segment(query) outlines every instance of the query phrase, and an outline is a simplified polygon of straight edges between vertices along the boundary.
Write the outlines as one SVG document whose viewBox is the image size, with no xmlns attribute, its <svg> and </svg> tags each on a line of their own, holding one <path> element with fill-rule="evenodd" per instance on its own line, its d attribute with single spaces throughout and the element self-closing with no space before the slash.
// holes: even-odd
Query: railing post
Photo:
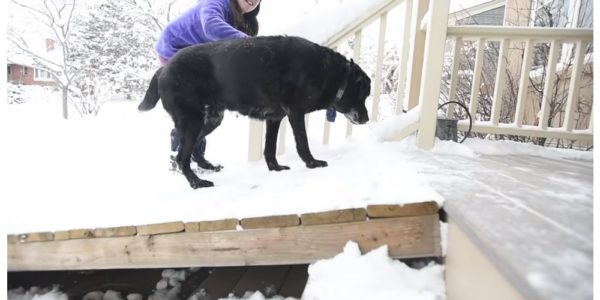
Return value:
<svg viewBox="0 0 600 300">
<path fill-rule="evenodd" d="M 429 0 L 413 0 L 415 1 L 411 15 L 412 17 L 410 29 L 411 34 L 408 71 L 408 80 L 407 84 L 408 88 L 407 94 L 408 98 L 408 105 L 407 110 L 410 110 L 418 104 L 420 86 L 422 77 L 423 59 L 425 48 L 425 33 L 420 30 L 420 24 L 427 11 L 429 4 Z"/>
<path fill-rule="evenodd" d="M 440 91 L 440 81 L 442 72 L 446 37 L 449 8 L 449 0 L 431 0 L 429 4 L 429 12 L 430 18 L 427 27 L 425 43 L 425 48 L 422 78 L 419 93 L 419 102 L 421 107 L 420 114 L 419 129 L 417 137 L 417 145 L 421 148 L 427 150 L 431 149 L 434 145 L 438 102 Z"/>
<path fill-rule="evenodd" d="M 253 119 L 250 119 L 249 123 L 249 136 L 248 157 L 249 161 L 257 161 L 262 158 L 263 136 L 263 131 L 264 123 L 265 122 Z"/>
</svg>

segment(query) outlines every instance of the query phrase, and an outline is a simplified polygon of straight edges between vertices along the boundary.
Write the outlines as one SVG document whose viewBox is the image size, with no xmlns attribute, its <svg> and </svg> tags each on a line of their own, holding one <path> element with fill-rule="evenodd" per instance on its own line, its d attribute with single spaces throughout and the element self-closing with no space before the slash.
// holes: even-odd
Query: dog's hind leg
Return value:
<svg viewBox="0 0 600 300">
<path fill-rule="evenodd" d="M 327 167 L 327 161 L 315 160 L 310 151 L 308 143 L 304 117 L 305 115 L 304 113 L 294 112 L 290 112 L 288 116 L 294 135 L 298 154 L 305 163 L 308 168 Z"/>
<path fill-rule="evenodd" d="M 269 170 L 274 171 L 272 170 L 278 171 L 291 169 L 287 166 L 279 165 L 276 158 L 276 147 L 278 131 L 281 123 L 281 119 L 276 120 L 268 119 L 266 121 L 266 137 L 264 153 L 265 160 L 267 164 Z"/>
<path fill-rule="evenodd" d="M 177 156 L 177 160 L 183 174 L 188 181 L 191 187 L 195 189 L 203 187 L 210 187 L 215 185 L 212 182 L 200 179 L 192 170 L 190 166 L 194 144 L 201 130 L 201 124 L 190 124 L 186 122 L 178 122 L 177 126 L 176 126 L 180 134 L 181 143 L 179 152 Z"/>
</svg>

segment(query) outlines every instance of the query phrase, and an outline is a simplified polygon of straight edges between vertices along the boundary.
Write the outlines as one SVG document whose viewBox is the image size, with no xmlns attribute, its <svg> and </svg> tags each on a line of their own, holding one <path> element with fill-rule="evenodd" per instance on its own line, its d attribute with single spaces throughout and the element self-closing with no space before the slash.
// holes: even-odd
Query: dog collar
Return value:
<svg viewBox="0 0 600 300">
<path fill-rule="evenodd" d="M 338 90 L 335 97 L 334 102 L 335 103 L 337 103 L 343 96 L 350 76 L 351 70 L 349 65 L 348 72 L 348 74 L 347 74 L 345 79 L 342 85 Z"/>
</svg>

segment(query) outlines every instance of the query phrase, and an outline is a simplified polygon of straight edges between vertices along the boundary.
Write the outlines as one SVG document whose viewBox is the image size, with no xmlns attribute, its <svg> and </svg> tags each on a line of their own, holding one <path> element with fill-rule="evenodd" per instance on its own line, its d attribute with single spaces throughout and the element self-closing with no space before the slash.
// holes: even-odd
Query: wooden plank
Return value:
<svg viewBox="0 0 600 300">
<path fill-rule="evenodd" d="M 240 221 L 240 225 L 245 229 L 270 228 L 282 227 L 297 226 L 300 224 L 300 218 L 296 215 L 281 215 L 279 216 L 260 217 L 250 218 L 245 218 Z"/>
<path fill-rule="evenodd" d="M 281 265 L 277 266 L 257 266 L 249 267 L 248 269 L 240 279 L 230 293 L 241 299 L 247 291 L 253 292 L 256 291 L 260 291 L 266 298 L 270 298 L 276 295 L 283 283 L 287 274 L 291 267 L 287 265 Z"/>
<path fill-rule="evenodd" d="M 83 239 L 34 243 L 9 244 L 7 248 L 7 265 L 9 271 L 42 270 L 144 268 L 160 268 L 256 265 L 302 264 L 335 256 L 341 252 L 348 240 L 357 241 L 363 253 L 388 244 L 390 256 L 396 258 L 429 257 L 441 255 L 438 213 L 424 216 L 395 218 L 373 219 L 364 222 L 276 228 L 269 228 L 234 231 L 206 232 L 187 232 L 159 235 L 93 239 Z"/>
<path fill-rule="evenodd" d="M 133 236 L 137 234 L 137 228 L 134 226 L 121 226 L 121 227 L 99 228 L 95 228 L 94 233 L 95 237 L 112 237 L 129 236 Z"/>
<path fill-rule="evenodd" d="M 233 230 L 237 230 L 238 220 L 236 219 L 225 219 L 221 220 L 210 221 L 190 222 L 185 222 L 185 232 L 205 232 L 214 231 Z"/>
<path fill-rule="evenodd" d="M 291 267 L 286 277 L 285 281 L 279 290 L 278 295 L 285 297 L 291 297 L 295 298 L 300 299 L 305 288 L 308 278 L 308 265 L 304 264 L 305 265 L 295 265 Z"/>
<path fill-rule="evenodd" d="M 145 225 L 137 226 L 137 230 L 138 234 L 143 235 L 150 235 L 168 233 L 174 233 L 184 231 L 185 227 L 183 222 L 169 222 L 167 223 L 162 223 Z"/>
<path fill-rule="evenodd" d="M 216 268 L 207 279 L 202 282 L 194 294 L 203 295 L 198 299 L 209 300 L 216 300 L 222 298 L 226 298 L 242 276 L 247 271 L 248 267 L 230 267 Z"/>
<path fill-rule="evenodd" d="M 363 208 L 359 208 L 357 209 L 350 209 L 338 210 L 316 213 L 307 213 L 300 216 L 302 225 L 309 225 L 330 224 L 350 222 L 361 221 L 366 221 L 366 210 Z"/>
<path fill-rule="evenodd" d="M 54 234 L 51 232 L 39 232 L 35 233 L 31 233 L 21 234 L 19 236 L 19 241 L 22 243 L 36 242 L 49 241 L 53 241 L 54 239 Z"/>
<path fill-rule="evenodd" d="M 69 230 L 69 239 L 77 239 L 90 238 L 94 238 L 94 234 L 92 229 L 79 229 L 75 230 Z"/>
<path fill-rule="evenodd" d="M 58 241 L 61 240 L 68 240 L 69 238 L 69 231 L 67 230 L 63 231 L 58 231 L 54 232 L 54 240 Z"/>
<path fill-rule="evenodd" d="M 369 205 L 367 208 L 367 215 L 371 218 L 379 218 L 400 217 L 415 216 L 437 214 L 439 209 L 438 204 L 434 201 L 428 201 L 430 202 L 415 203 L 407 204 L 403 206 L 397 205 Z"/>
</svg>

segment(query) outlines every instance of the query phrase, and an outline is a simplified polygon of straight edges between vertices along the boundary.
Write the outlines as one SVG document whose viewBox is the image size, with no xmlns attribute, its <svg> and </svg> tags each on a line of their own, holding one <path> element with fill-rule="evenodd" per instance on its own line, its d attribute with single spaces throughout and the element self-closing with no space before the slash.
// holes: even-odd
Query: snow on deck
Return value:
<svg viewBox="0 0 600 300">
<path fill-rule="evenodd" d="M 419 173 L 426 176 L 430 184 L 445 197 L 445 208 L 449 215 L 470 237 L 514 286 L 528 299 L 592 299 L 593 250 L 593 161 L 589 160 L 591 153 L 562 151 L 506 142 L 489 143 L 470 140 L 467 147 L 481 153 L 474 157 L 455 155 L 428 155 L 417 158 L 415 162 L 427 160 L 427 167 L 419 169 Z"/>
<path fill-rule="evenodd" d="M 8 233 L 16 233 L 134 225 L 176 221 L 198 221 L 315 212 L 356 207 L 365 207 L 369 204 L 400 204 L 436 200 L 441 207 L 443 200 L 427 182 L 426 177 L 420 175 L 410 155 L 404 155 L 407 149 L 414 149 L 411 143 L 379 143 L 367 137 L 328 148 L 319 143 L 325 111 L 311 115 L 309 128 L 312 138 L 310 144 L 314 157 L 328 161 L 329 168 L 307 169 L 296 153 L 292 133 L 288 133 L 286 154 L 278 158 L 279 162 L 292 167 L 289 171 L 269 172 L 264 161 L 247 162 L 248 119 L 227 112 L 223 123 L 208 139 L 206 159 L 225 165 L 221 172 L 200 176 L 215 183 L 215 187 L 192 190 L 183 176 L 169 171 L 169 134 L 172 122 L 160 105 L 153 111 L 146 113 L 137 112 L 135 103 L 107 103 L 99 117 L 66 121 L 59 119 L 59 115 L 48 117 L 50 108 L 32 104 L 14 105 L 8 115 L 12 130 L 8 133 L 8 151 L 7 173 Z M 369 133 L 369 126 L 355 127 L 356 134 Z M 345 119 L 341 115 L 335 124 L 345 131 Z"/>
<path fill-rule="evenodd" d="M 592 261 L 592 153 L 539 147 L 527 144 L 471 140 L 462 145 L 449 142 L 438 142 L 431 152 L 418 150 L 412 137 L 400 142 L 379 142 L 373 132 L 388 132 L 380 128 L 399 122 L 388 122 L 355 127 L 355 138 L 347 143 L 334 134 L 345 131 L 345 119 L 339 118 L 333 125 L 333 146 L 325 147 L 320 144 L 324 112 L 311 113 L 309 120 L 310 146 L 315 157 L 329 161 L 329 168 L 307 169 L 296 154 L 293 139 L 288 126 L 287 153 L 277 159 L 293 168 L 284 172 L 269 172 L 263 161 L 247 163 L 248 119 L 228 112 L 222 125 L 208 138 L 207 159 L 225 165 L 223 172 L 200 176 L 216 183 L 214 188 L 192 190 L 183 176 L 168 171 L 170 120 L 160 106 L 148 113 L 137 113 L 136 103 L 116 102 L 106 104 L 99 117 L 66 121 L 60 119 L 60 108 L 54 101 L 32 104 L 10 105 L 7 116 L 10 127 L 7 138 L 7 187 L 6 200 L 8 233 L 16 233 L 145 224 L 173 221 L 195 221 L 312 212 L 365 206 L 369 204 L 401 204 L 433 200 L 445 206 L 451 217 L 467 229 L 513 283 L 528 295 L 546 299 L 586 298 L 591 295 Z"/>
</svg>

